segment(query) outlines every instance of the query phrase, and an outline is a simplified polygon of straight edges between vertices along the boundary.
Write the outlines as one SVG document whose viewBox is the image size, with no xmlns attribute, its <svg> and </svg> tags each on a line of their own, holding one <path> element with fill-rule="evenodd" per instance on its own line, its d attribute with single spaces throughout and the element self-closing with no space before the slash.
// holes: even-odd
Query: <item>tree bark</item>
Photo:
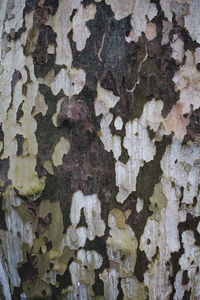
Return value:
<svg viewBox="0 0 200 300">
<path fill-rule="evenodd" d="M 0 56 L 0 246 L 0 299 L 82 299 L 137 300 L 200 299 L 200 274 L 199 270 L 200 254 L 200 99 L 200 1 L 161 0 L 5 0 L 0 2 Z"/>
</svg>

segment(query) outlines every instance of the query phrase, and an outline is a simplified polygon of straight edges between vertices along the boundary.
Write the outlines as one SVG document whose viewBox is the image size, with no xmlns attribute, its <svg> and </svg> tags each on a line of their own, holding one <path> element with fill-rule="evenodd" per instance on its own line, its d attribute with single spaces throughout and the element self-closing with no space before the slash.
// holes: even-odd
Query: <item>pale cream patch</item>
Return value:
<svg viewBox="0 0 200 300">
<path fill-rule="evenodd" d="M 92 4 L 88 5 L 86 8 L 81 4 L 78 9 L 74 17 L 72 22 L 73 32 L 73 41 L 76 42 L 76 46 L 78 51 L 82 51 L 85 47 L 86 43 L 86 41 L 89 37 L 91 33 L 90 32 L 86 24 L 86 22 L 94 18 L 96 11 L 96 6 Z"/>
<path fill-rule="evenodd" d="M 82 69 L 71 68 L 68 74 L 71 86 L 71 96 L 75 94 L 79 94 L 83 88 L 85 84 L 86 76 L 86 74 L 84 70 Z"/>
<path fill-rule="evenodd" d="M 53 167 L 51 161 L 50 160 L 46 160 L 44 163 L 44 167 L 47 171 L 49 174 L 54 175 Z"/>
<path fill-rule="evenodd" d="M 181 146 L 181 142 L 177 139 L 173 139 L 171 146 L 167 146 L 166 150 L 162 158 L 161 163 L 161 169 L 162 167 L 164 177 L 170 181 L 176 183 L 174 184 L 185 189 L 183 191 L 183 196 L 182 203 L 186 203 L 191 204 L 193 203 L 193 198 L 198 196 L 199 171 L 199 163 L 200 151 L 199 146 L 192 142 L 186 145 Z M 167 199 L 168 197 L 166 192 Z"/>
<path fill-rule="evenodd" d="M 113 92 L 106 89 L 102 88 L 99 82 L 98 81 L 97 90 L 97 96 L 94 103 L 95 111 L 96 116 L 100 115 L 101 113 L 105 116 L 104 117 L 109 113 L 109 109 L 115 106 L 118 101 L 119 101 L 120 97 L 114 95 Z"/>
<path fill-rule="evenodd" d="M 132 121 L 127 122 L 125 126 L 126 134 L 124 138 L 124 145 L 128 152 L 130 158 L 126 164 L 119 161 L 117 161 L 115 165 L 116 179 L 116 183 L 119 188 L 119 191 L 116 198 L 118 202 L 123 203 L 128 196 L 131 192 L 136 190 L 136 182 L 140 167 L 143 166 L 145 161 L 147 162 L 152 160 L 155 154 L 154 138 L 151 140 L 148 133 L 147 128 L 148 127 L 155 132 L 159 134 L 155 137 L 162 139 L 163 131 L 159 129 L 163 121 L 161 113 L 163 106 L 163 101 L 155 101 L 154 99 L 145 104 L 142 115 L 140 119 L 136 119 Z M 108 143 L 108 139 L 105 139 L 105 143 Z M 110 124 L 111 120 L 109 120 L 107 124 Z M 112 136 L 110 132 L 110 139 L 112 139 Z M 105 126 L 106 129 L 106 123 Z"/>
<path fill-rule="evenodd" d="M 130 42 L 134 41 L 133 42 L 137 43 L 139 39 L 139 37 L 134 34 L 133 30 L 132 28 L 128 36 L 125 36 L 125 38 L 126 42 L 130 43 Z"/>
<path fill-rule="evenodd" d="M 78 94 L 82 89 L 85 84 L 85 71 L 81 69 L 77 69 L 73 68 L 69 70 L 69 71 L 63 68 L 62 68 L 55 78 L 51 81 L 51 88 L 54 95 L 57 95 L 60 91 L 62 88 L 66 96 L 73 96 L 74 94 Z"/>
<path fill-rule="evenodd" d="M 188 13 L 185 17 L 184 15 L 185 24 L 185 28 L 189 31 L 189 33 L 193 40 L 196 40 L 199 44 L 200 42 L 200 17 L 199 19 L 200 12 L 200 8 L 199 1 L 197 0 L 193 0 L 191 1 L 187 1 L 189 5 L 189 15 Z"/>
<path fill-rule="evenodd" d="M 150 22 L 151 23 L 148 23 L 146 32 L 145 33 L 147 40 L 150 41 L 155 38 L 157 34 L 156 30 L 156 26 L 155 24 Z"/>
<path fill-rule="evenodd" d="M 103 279 L 104 285 L 104 295 L 105 299 L 117 299 L 118 293 L 119 295 L 119 291 L 117 287 L 118 285 L 118 281 L 119 273 L 115 268 L 112 268 L 108 269 L 104 269 L 104 271 L 99 276 L 102 281 Z"/>
<path fill-rule="evenodd" d="M 72 28 L 72 24 L 70 20 L 70 18 L 74 9 L 78 9 L 78 8 L 80 4 L 80 0 L 61 0 L 60 2 L 59 0 L 59 5 L 56 13 L 53 17 L 50 24 L 57 35 L 56 40 L 57 44 L 56 53 L 56 64 L 61 65 L 65 65 L 69 68 L 71 67 L 72 59 L 72 51 L 71 49 L 69 40 L 67 36 L 70 31 Z"/>
<path fill-rule="evenodd" d="M 114 135 L 113 137 L 112 135 L 111 149 L 113 152 L 114 157 L 117 161 L 118 160 L 121 154 L 121 137 L 116 135 Z"/>
<path fill-rule="evenodd" d="M 92 286 L 95 282 L 95 275 L 94 270 L 100 268 L 103 262 L 102 256 L 100 254 L 93 250 L 89 251 L 85 251 L 84 249 L 80 249 L 77 254 L 77 262 L 75 262 L 75 261 L 71 263 L 69 269 L 71 274 L 72 282 L 72 286 L 73 284 L 71 291 L 74 291 L 82 297 L 85 297 L 82 299 L 88 299 L 88 296 L 93 296 L 93 291 Z"/>
<path fill-rule="evenodd" d="M 146 299 L 147 295 L 147 292 L 143 282 L 141 283 L 137 280 L 136 276 L 133 275 L 133 276 L 125 278 L 122 278 L 121 283 L 122 288 L 124 296 L 124 299 L 129 300 L 139 300 Z"/>
<path fill-rule="evenodd" d="M 163 36 L 162 35 L 162 40 L 161 44 L 164 45 L 168 43 L 169 41 L 169 36 L 170 32 L 173 28 L 173 23 L 172 23 L 168 21 L 163 20 L 163 28 L 162 32 Z"/>
<path fill-rule="evenodd" d="M 43 93 L 42 95 L 38 90 L 38 92 L 35 98 L 35 105 L 34 110 L 32 114 L 33 118 L 34 117 L 41 112 L 44 117 L 48 109 L 48 107 L 45 102 L 44 97 Z"/>
<path fill-rule="evenodd" d="M 70 247 L 70 249 L 77 249 L 80 247 L 84 247 L 86 239 L 94 240 L 95 236 L 103 236 L 105 229 L 105 224 L 101 217 L 101 204 L 96 194 L 90 195 L 85 196 L 81 191 L 77 191 L 73 196 L 70 213 L 70 218 L 72 225 L 69 226 L 63 240 L 63 245 L 66 245 Z M 81 211 L 82 207 L 84 209 L 84 213 L 86 221 L 88 228 L 82 226 L 77 228 L 76 228 L 80 220 Z"/>
<path fill-rule="evenodd" d="M 127 163 L 128 164 L 123 164 L 122 162 L 118 161 L 115 163 L 116 181 L 116 185 L 119 187 L 119 191 L 116 198 L 118 202 L 123 203 L 125 200 L 133 190 L 134 189 L 136 185 L 135 172 L 136 171 L 138 172 L 139 168 L 138 167 L 137 171 L 134 165 L 134 169 L 129 159 Z"/>
<path fill-rule="evenodd" d="M 47 50 L 48 54 L 54 54 L 55 52 L 55 46 L 50 44 L 51 45 L 49 45 Z"/>
<path fill-rule="evenodd" d="M 7 7 L 6 6 L 7 12 L 6 10 L 7 16 L 7 17 L 4 22 L 2 22 L 4 25 L 4 32 L 10 32 L 11 29 L 15 29 L 16 32 L 22 27 L 23 23 L 23 12 L 25 5 L 25 0 L 16 0 L 12 2 L 4 1 L 7 3 Z M 10 7 L 10 9 L 8 9 L 9 5 Z M 12 3 L 14 4 L 12 6 L 11 2 Z"/>
<path fill-rule="evenodd" d="M 103 117 L 100 124 L 101 126 L 101 135 L 100 137 L 103 143 L 105 148 L 108 152 L 112 150 L 115 158 L 117 161 L 121 153 L 121 137 L 116 135 L 112 136 L 109 126 L 113 118 L 113 115 L 109 112 L 110 108 L 114 107 L 118 101 L 119 101 L 120 97 L 115 96 L 112 92 L 105 89 L 100 86 L 100 83 L 98 83 L 97 90 L 97 96 L 94 103 L 95 111 L 96 116 L 103 114 Z M 122 121 L 120 117 L 118 117 L 119 126 L 123 125 Z"/>
<path fill-rule="evenodd" d="M 24 61 L 23 50 L 20 44 L 20 48 L 17 47 L 8 52 L 3 62 L 9 65 L 11 60 L 17 69 L 21 72 L 22 78 L 16 83 L 13 95 L 13 106 L 8 110 L 9 100 L 6 106 L 3 100 L 2 103 L 2 116 L 4 136 L 4 151 L 2 158 L 10 157 L 10 166 L 8 172 L 8 177 L 12 182 L 13 186 L 19 191 L 19 194 L 30 197 L 35 197 L 41 193 L 45 184 L 45 177 L 39 178 L 37 172 L 35 171 L 36 161 L 36 157 L 38 150 L 37 142 L 35 132 L 37 125 L 36 121 L 31 114 L 32 109 L 35 103 L 35 98 L 38 91 L 38 85 L 34 73 L 34 67 L 32 59 L 30 56 L 26 58 L 26 63 L 29 70 L 32 83 L 27 85 L 27 96 L 22 96 L 22 86 L 27 80 L 27 74 L 24 68 Z M 16 134 L 20 134 L 24 137 L 23 154 L 21 157 L 16 155 L 17 151 L 17 143 L 15 138 Z M 16 118 L 17 111 L 21 101 L 25 97 L 25 100 L 23 104 L 23 115 L 20 120 L 20 124 L 17 123 Z M 4 71 L 0 85 L 7 82 L 7 78 L 9 75 L 8 71 L 13 72 L 14 65 L 11 65 L 11 69 Z M 11 94 L 10 85 L 8 85 L 8 89 L 4 89 L 4 97 L 8 92 L 7 99 L 11 99 Z M 13 59 L 12 57 L 15 53 L 15 51 L 18 51 L 18 60 Z"/>
<path fill-rule="evenodd" d="M 171 22 L 172 22 L 172 18 L 173 16 L 171 9 L 171 2 L 173 1 L 169 0 L 169 1 L 164 0 L 160 0 L 160 4 L 162 9 L 164 12 L 166 18 Z"/>
<path fill-rule="evenodd" d="M 143 210 L 144 204 L 144 200 L 143 200 L 139 198 L 137 198 L 136 209 L 137 213 L 139 213 Z"/>
<path fill-rule="evenodd" d="M 116 130 L 121 130 L 123 126 L 123 121 L 121 117 L 119 116 L 115 119 L 114 123 L 114 127 L 115 125 Z"/>
<path fill-rule="evenodd" d="M 31 248 L 33 244 L 34 236 L 33 227 L 30 221 L 24 222 L 19 215 L 16 209 L 21 206 L 22 200 L 16 196 L 14 191 L 11 189 L 7 189 L 4 194 L 5 198 L 3 202 L 3 207 L 2 207 L 5 212 L 5 219 L 7 230 L 0 230 L 0 238 L 2 242 L 1 249 L 3 251 L 4 259 L 7 265 L 8 269 L 9 278 L 9 282 L 11 289 L 15 286 L 15 287 L 19 287 L 21 282 L 18 272 L 18 264 L 23 261 L 23 256 L 22 247 L 23 243 L 27 243 Z"/>
<path fill-rule="evenodd" d="M 2 253 L 0 256 L 0 280 L 2 287 L 2 292 L 1 290 L 2 296 L 3 298 L 3 295 L 5 300 L 7 296 L 7 300 L 11 300 L 11 299 L 10 282 L 9 277 L 7 273 L 7 268 L 8 270 L 7 264 L 5 260 L 5 257 L 2 256 Z"/>
<path fill-rule="evenodd" d="M 200 295 L 200 275 L 198 271 L 197 273 L 197 266 L 199 269 L 199 257 L 200 247 L 196 244 L 196 240 L 194 236 L 194 232 L 191 230 L 187 230 L 182 233 L 182 239 L 184 252 L 180 258 L 179 260 L 179 264 L 181 268 L 181 272 L 182 272 L 187 269 L 189 281 L 187 285 L 183 287 L 188 290 L 192 289 L 191 290 L 191 299 L 199 299 Z"/>
<path fill-rule="evenodd" d="M 57 121 L 57 117 L 60 111 L 60 108 L 62 103 L 64 99 L 65 98 L 62 98 L 58 100 L 56 107 L 56 111 L 53 115 L 52 117 L 52 121 L 55 127 L 58 127 Z"/>
<path fill-rule="evenodd" d="M 128 276 L 134 273 L 134 271 L 137 255 L 137 249 L 138 243 L 135 234 L 132 230 L 130 226 L 125 223 L 125 217 L 121 211 L 117 209 L 115 209 L 110 212 L 108 219 L 108 223 L 110 228 L 110 235 L 107 241 L 107 251 L 109 258 L 109 260 L 115 262 L 118 267 L 118 270 L 121 276 Z M 125 256 L 122 261 L 121 256 Z"/>
<path fill-rule="evenodd" d="M 122 19 L 126 17 L 132 13 L 133 11 L 135 0 L 106 0 L 106 3 L 109 5 L 111 5 L 111 8 L 115 15 L 115 19 L 118 20 Z"/>
<path fill-rule="evenodd" d="M 195 49 L 195 64 L 200 63 L 200 47 L 199 47 Z"/>
<path fill-rule="evenodd" d="M 70 148 L 70 144 L 68 140 L 69 139 L 67 139 L 63 137 L 61 137 L 61 138 L 57 144 L 56 145 L 54 149 L 54 151 L 52 155 L 52 159 L 54 166 L 56 166 L 57 168 L 57 166 L 62 164 L 62 161 L 63 155 L 68 153 Z"/>
<path fill-rule="evenodd" d="M 157 14 L 157 9 L 155 4 L 150 2 L 149 0 L 135 0 L 135 3 L 133 11 L 131 18 L 132 34 L 133 36 L 140 37 L 142 32 L 146 32 L 148 23 L 147 19 L 147 17 L 150 22 Z"/>
<path fill-rule="evenodd" d="M 180 247 L 178 229 L 179 216 L 178 213 L 179 206 L 180 190 L 178 187 L 174 188 L 169 180 L 165 178 L 162 178 L 160 183 L 155 186 L 153 195 L 151 198 L 151 206 L 150 210 L 153 210 L 153 215 L 149 217 L 145 227 L 144 232 L 140 240 L 140 249 L 143 249 L 151 263 L 149 265 L 147 270 L 144 275 L 144 284 L 148 287 L 150 299 L 168 299 L 172 289 L 169 278 L 171 270 L 170 269 L 170 263 L 171 252 L 178 251 Z M 163 177 L 166 177 L 164 173 Z"/>
<path fill-rule="evenodd" d="M 127 197 L 131 192 L 136 190 L 136 182 L 137 176 L 139 172 L 140 167 L 143 166 L 145 161 L 147 162 L 153 159 L 155 152 L 155 148 L 154 143 L 150 140 L 148 132 L 146 128 L 142 126 L 140 120 L 135 119 L 135 120 L 127 122 L 125 127 L 126 129 L 126 135 L 124 139 L 124 145 L 128 152 L 130 158 L 125 166 L 121 161 L 117 161 L 115 165 L 116 177 L 116 184 L 119 188 L 119 191 L 117 195 L 117 202 L 123 203 Z"/>
<path fill-rule="evenodd" d="M 191 110 L 191 105 L 193 106 L 193 110 L 194 110 L 200 107 L 200 72 L 197 71 L 195 61 L 195 54 L 188 50 L 187 50 L 185 54 L 186 54 L 186 61 L 185 65 L 181 67 L 179 71 L 177 72 L 173 78 L 177 90 L 180 90 L 180 100 L 179 100 L 182 104 L 183 105 L 182 109 L 182 113 L 185 114 L 189 114 Z M 197 53 L 197 57 L 198 59 L 198 55 Z"/>
<path fill-rule="evenodd" d="M 179 206 L 180 190 L 179 186 L 175 187 L 172 186 L 171 181 L 167 178 L 166 177 L 161 179 L 164 194 L 167 199 L 166 207 L 167 208 L 163 209 L 162 221 L 165 227 L 165 234 L 163 234 L 166 241 L 166 257 L 170 257 L 170 253 L 178 251 L 180 247 L 179 234 L 178 227 L 179 217 L 178 209 L 179 211 Z"/>
<path fill-rule="evenodd" d="M 156 252 L 156 247 L 158 246 L 159 242 L 160 228 L 159 223 L 155 220 L 150 219 L 152 218 L 148 218 L 144 231 L 140 239 L 140 249 L 141 251 L 145 251 L 145 253 L 149 261 L 151 262 L 153 259 L 152 259 Z"/>
<path fill-rule="evenodd" d="M 179 100 L 172 108 L 171 112 L 169 113 L 167 117 L 164 121 L 165 130 L 165 134 L 168 135 L 172 132 L 174 132 L 174 136 L 180 140 L 182 141 L 183 138 L 187 132 L 187 130 L 186 128 L 189 123 L 189 119 L 184 117 L 182 109 L 183 109 L 183 105 Z"/>
<path fill-rule="evenodd" d="M 176 62 L 176 64 L 178 64 L 182 63 L 184 56 L 184 42 L 179 38 L 177 34 L 174 34 L 173 37 L 173 39 L 171 43 L 170 44 L 170 45 L 172 49 L 172 58 L 174 58 Z"/>
<path fill-rule="evenodd" d="M 140 119 L 141 123 L 144 127 L 148 127 L 155 132 L 157 132 L 160 126 L 163 121 L 163 118 L 161 114 L 163 107 L 164 106 L 163 101 L 159 100 L 157 101 L 154 99 L 150 100 L 152 101 L 147 102 L 144 106 L 142 115 Z"/>
<path fill-rule="evenodd" d="M 148 293 L 149 299 L 169 299 L 172 289 L 169 278 L 170 278 L 170 271 L 168 267 L 166 266 L 167 262 L 167 259 L 171 259 L 165 257 L 165 242 L 163 239 L 163 244 L 159 250 L 159 254 L 158 258 L 157 258 L 148 265 L 148 269 L 144 274 L 144 283 L 147 288 L 148 288 L 149 294 Z"/>
</svg>

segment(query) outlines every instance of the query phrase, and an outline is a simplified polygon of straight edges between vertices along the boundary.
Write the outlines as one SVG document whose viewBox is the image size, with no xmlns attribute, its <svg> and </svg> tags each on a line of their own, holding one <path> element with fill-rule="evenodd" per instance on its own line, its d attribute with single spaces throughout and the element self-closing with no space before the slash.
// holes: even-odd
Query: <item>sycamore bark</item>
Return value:
<svg viewBox="0 0 200 300">
<path fill-rule="evenodd" d="M 80 299 L 135 300 L 200 299 L 200 181 L 200 4 L 199 0 L 123 0 L 2 0 L 0 4 L 0 253 L 0 296 L 1 300 L 22 299 Z"/>
</svg>

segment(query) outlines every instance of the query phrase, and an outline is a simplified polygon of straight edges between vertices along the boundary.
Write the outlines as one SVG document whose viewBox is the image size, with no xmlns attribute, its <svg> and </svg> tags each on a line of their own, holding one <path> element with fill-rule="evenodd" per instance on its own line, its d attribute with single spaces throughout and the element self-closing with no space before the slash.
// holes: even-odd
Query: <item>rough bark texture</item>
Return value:
<svg viewBox="0 0 200 300">
<path fill-rule="evenodd" d="M 83 299 L 136 300 L 200 299 L 200 180 L 200 0 L 194 0 L 122 0 L 2 0 L 0 4 L 0 56 L 0 254 L 0 299 Z"/>
</svg>

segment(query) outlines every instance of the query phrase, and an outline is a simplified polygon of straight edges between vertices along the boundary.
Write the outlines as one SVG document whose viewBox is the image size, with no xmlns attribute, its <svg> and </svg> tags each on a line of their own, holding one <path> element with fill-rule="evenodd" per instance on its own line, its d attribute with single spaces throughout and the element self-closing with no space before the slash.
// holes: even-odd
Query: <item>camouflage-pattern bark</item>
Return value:
<svg viewBox="0 0 200 300">
<path fill-rule="evenodd" d="M 1 59 L 0 64 L 0 247 L 0 299 L 83 299 L 135 300 L 200 299 L 200 185 L 199 181 L 200 161 L 200 0 L 194 0 L 59 0 L 5 0 L 0 2 Z"/>
</svg>

